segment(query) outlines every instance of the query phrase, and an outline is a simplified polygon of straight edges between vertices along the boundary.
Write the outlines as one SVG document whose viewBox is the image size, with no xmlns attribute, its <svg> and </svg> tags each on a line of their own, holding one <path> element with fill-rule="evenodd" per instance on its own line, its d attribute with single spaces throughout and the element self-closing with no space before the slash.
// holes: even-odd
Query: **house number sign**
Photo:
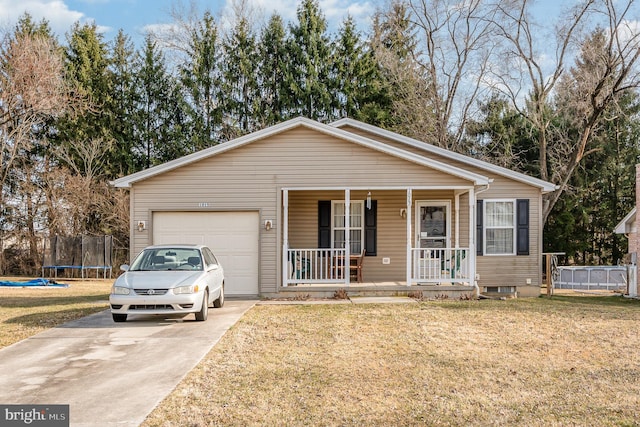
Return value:
<svg viewBox="0 0 640 427">
<path fill-rule="evenodd" d="M 211 205 L 207 202 L 200 202 L 199 204 L 198 202 L 198 207 L 201 208 L 206 208 L 210 206 Z"/>
</svg>

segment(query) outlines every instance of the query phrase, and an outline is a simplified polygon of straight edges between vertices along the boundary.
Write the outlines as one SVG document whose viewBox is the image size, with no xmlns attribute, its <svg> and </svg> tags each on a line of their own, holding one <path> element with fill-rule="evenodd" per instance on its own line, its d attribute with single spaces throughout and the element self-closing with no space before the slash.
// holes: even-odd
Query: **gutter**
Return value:
<svg viewBox="0 0 640 427">
<path fill-rule="evenodd" d="M 474 275 L 473 286 L 476 294 L 476 298 L 478 299 L 485 298 L 489 298 L 488 296 L 481 294 L 480 289 L 478 284 L 477 275 L 474 270 Z M 482 186 L 484 188 L 481 188 L 475 191 L 475 196 L 481 193 L 486 191 L 490 189 L 490 184 L 487 184 Z M 474 267 L 476 267 L 478 263 L 474 263 Z M 477 217 L 477 212 L 476 214 L 476 219 Z M 476 201 L 477 201 L 477 197 L 476 196 Z M 492 182 L 493 180 L 489 181 Z"/>
</svg>

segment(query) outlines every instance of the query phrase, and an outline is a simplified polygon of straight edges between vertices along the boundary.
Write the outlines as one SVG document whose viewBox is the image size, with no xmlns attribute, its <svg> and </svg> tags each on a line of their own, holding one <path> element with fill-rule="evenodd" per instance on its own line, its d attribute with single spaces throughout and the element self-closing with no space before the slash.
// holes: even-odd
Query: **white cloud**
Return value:
<svg viewBox="0 0 640 427">
<path fill-rule="evenodd" d="M 348 15 L 352 16 L 359 28 L 364 30 L 368 29 L 372 16 L 376 9 L 376 4 L 380 0 L 320 0 L 319 3 L 320 10 L 324 15 L 327 21 L 329 32 L 336 32 L 344 20 Z M 285 23 L 295 22 L 296 18 L 297 10 L 302 0 L 248 0 L 247 3 L 262 16 L 265 23 L 274 12 L 282 17 Z M 231 16 L 230 14 L 233 9 L 234 0 L 227 0 L 222 10 L 223 15 Z"/>
<path fill-rule="evenodd" d="M 346 17 L 350 15 L 359 27 L 366 25 L 370 22 L 371 18 L 375 11 L 376 7 L 372 1 L 335 0 L 321 0 L 319 4 L 328 21 L 330 26 L 339 27 Z"/>
<path fill-rule="evenodd" d="M 43 18 L 48 22 L 54 33 L 60 37 L 70 30 L 73 24 L 78 21 L 83 22 L 92 20 L 87 17 L 81 12 L 72 10 L 61 0 L 21 0 L 17 6 L 15 0 L 0 0 L 0 25 L 6 28 L 14 26 L 22 15 L 27 12 L 33 17 L 36 22 L 40 22 Z M 99 27 L 98 30 L 102 32 L 109 29 L 106 27 Z"/>
</svg>

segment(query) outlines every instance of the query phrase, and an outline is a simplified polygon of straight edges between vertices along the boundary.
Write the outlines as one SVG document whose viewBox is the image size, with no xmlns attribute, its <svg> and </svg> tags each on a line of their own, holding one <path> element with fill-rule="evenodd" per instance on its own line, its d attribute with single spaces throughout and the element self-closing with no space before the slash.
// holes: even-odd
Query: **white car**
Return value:
<svg viewBox="0 0 640 427">
<path fill-rule="evenodd" d="M 218 309 L 224 305 L 224 271 L 211 250 L 204 245 L 157 245 L 145 248 L 134 260 L 130 266 L 122 264 L 121 269 L 125 272 L 114 282 L 109 299 L 113 320 L 117 322 L 125 322 L 129 314 L 155 314 L 162 315 L 195 313 L 196 320 L 205 321 L 208 316 L 208 308 L 211 304 Z"/>
</svg>

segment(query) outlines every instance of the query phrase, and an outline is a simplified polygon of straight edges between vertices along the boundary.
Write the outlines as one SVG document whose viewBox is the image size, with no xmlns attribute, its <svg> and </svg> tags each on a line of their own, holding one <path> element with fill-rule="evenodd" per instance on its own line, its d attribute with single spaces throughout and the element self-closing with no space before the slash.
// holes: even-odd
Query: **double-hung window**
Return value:
<svg viewBox="0 0 640 427">
<path fill-rule="evenodd" d="M 363 248 L 364 224 L 364 201 L 352 201 L 350 204 L 350 214 L 349 229 L 346 228 L 345 213 L 345 201 L 332 201 L 332 248 L 344 248 L 346 241 L 346 233 L 349 233 L 350 249 L 350 254 L 360 254 Z"/>
<path fill-rule="evenodd" d="M 516 200 L 484 200 L 484 219 L 485 223 L 484 228 L 484 254 L 489 255 L 515 255 L 516 241 Z"/>
</svg>

